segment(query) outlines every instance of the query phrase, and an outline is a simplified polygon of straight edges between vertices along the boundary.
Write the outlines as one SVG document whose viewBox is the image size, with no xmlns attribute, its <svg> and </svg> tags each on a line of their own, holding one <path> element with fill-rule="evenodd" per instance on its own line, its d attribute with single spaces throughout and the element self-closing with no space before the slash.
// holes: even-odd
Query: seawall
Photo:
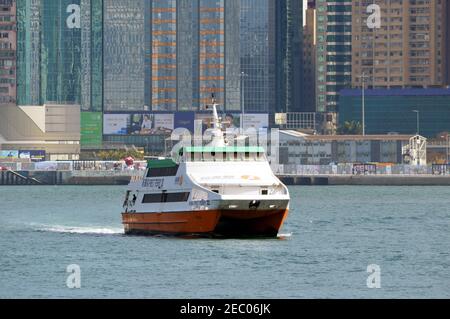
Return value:
<svg viewBox="0 0 450 319">
<path fill-rule="evenodd" d="M 20 171 L 16 172 L 10 171 L 0 171 L 0 185 L 94 185 L 127 185 L 133 176 L 140 176 L 144 173 L 141 171 L 31 171 Z M 328 185 L 332 186 L 345 185 L 388 186 L 450 186 L 450 175 L 348 175 L 281 175 L 280 178 L 286 185 Z"/>
<path fill-rule="evenodd" d="M 332 186 L 345 185 L 377 186 L 450 186 L 450 176 L 420 175 L 368 175 L 364 176 L 352 175 L 331 175 L 327 176 L 279 176 L 284 183 L 288 185 L 328 185 Z"/>
</svg>

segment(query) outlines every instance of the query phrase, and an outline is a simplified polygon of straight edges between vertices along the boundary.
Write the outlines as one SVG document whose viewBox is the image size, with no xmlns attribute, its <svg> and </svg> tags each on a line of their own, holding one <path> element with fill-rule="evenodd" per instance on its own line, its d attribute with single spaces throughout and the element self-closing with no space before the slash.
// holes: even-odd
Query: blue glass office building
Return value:
<svg viewBox="0 0 450 319">
<path fill-rule="evenodd" d="M 384 134 L 395 132 L 402 134 L 415 134 L 419 129 L 419 134 L 429 138 L 434 137 L 438 134 L 445 131 L 450 131 L 450 89 L 428 89 L 386 89 L 366 90 L 365 95 L 365 112 L 366 134 Z M 356 121 L 362 123 L 362 91 L 359 89 L 347 89 L 340 92 L 339 111 L 339 124 L 342 125 L 347 121 Z"/>
</svg>

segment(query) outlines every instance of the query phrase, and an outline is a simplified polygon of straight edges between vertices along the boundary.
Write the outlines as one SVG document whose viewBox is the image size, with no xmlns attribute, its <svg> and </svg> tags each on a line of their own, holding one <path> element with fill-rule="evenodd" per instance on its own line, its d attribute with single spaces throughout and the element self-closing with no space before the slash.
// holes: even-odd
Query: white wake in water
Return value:
<svg viewBox="0 0 450 319">
<path fill-rule="evenodd" d="M 124 230 L 120 228 L 104 227 L 75 227 L 56 225 L 48 226 L 50 225 L 40 225 L 38 226 L 34 225 L 35 229 L 39 231 L 46 232 L 62 233 L 75 234 L 86 234 L 111 235 L 124 234 Z"/>
<path fill-rule="evenodd" d="M 281 239 L 289 238 L 292 237 L 293 233 L 289 233 L 285 234 L 278 234 L 278 235 L 277 237 Z"/>
</svg>

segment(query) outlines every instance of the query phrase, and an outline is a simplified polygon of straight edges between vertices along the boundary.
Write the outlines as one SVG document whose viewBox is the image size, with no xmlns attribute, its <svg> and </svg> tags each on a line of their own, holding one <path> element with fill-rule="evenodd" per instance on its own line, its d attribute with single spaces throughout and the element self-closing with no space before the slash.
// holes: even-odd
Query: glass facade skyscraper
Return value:
<svg viewBox="0 0 450 319">
<path fill-rule="evenodd" d="M 18 37 L 17 41 L 18 51 L 18 105 L 41 105 L 47 103 L 71 103 L 80 104 L 83 110 L 89 110 L 101 111 L 102 107 L 101 87 L 102 67 L 102 0 L 17 0 L 18 28 Z"/>
<path fill-rule="evenodd" d="M 205 105 L 211 102 L 211 96 L 214 94 L 219 104 L 224 104 L 225 90 L 225 13 L 224 0 L 200 0 L 200 38 L 199 42 L 200 50 L 200 104 Z"/>
<path fill-rule="evenodd" d="M 281 112 L 301 112 L 304 106 L 302 92 L 303 87 L 302 82 L 303 77 L 302 64 L 303 10 L 303 0 L 276 0 L 274 13 L 276 21 L 276 88 L 277 95 L 276 98 L 276 111 Z"/>
<path fill-rule="evenodd" d="M 81 17 L 79 0 L 75 1 L 71 0 L 49 1 L 41 1 L 40 13 L 41 17 L 40 21 L 41 29 L 40 57 L 41 63 L 41 104 L 48 102 L 81 104 L 81 33 L 80 22 L 76 20 Z M 71 12 L 73 16 L 69 16 L 67 12 Z"/>
<path fill-rule="evenodd" d="M 40 85 L 41 79 L 40 69 L 41 65 L 41 48 L 41 29 L 40 25 L 41 15 L 41 0 L 17 0 L 17 30 L 18 28 L 17 37 L 17 103 L 20 105 L 41 105 Z"/>
<path fill-rule="evenodd" d="M 339 94 L 339 91 L 345 88 L 351 87 L 352 75 L 352 14 L 352 1 L 337 0 L 332 3 L 324 0 L 316 0 L 316 30 L 317 34 L 316 53 L 316 61 L 317 65 L 316 74 L 316 90 L 317 94 L 316 103 L 316 112 L 336 112 Z"/>
<path fill-rule="evenodd" d="M 91 111 L 98 112 L 103 110 L 103 0 L 81 0 L 81 89 L 81 107 L 83 111 Z"/>
<path fill-rule="evenodd" d="M 0 0 L 0 104 L 14 104 L 16 101 L 16 34 L 17 36 L 16 27 L 16 0 Z"/>
<path fill-rule="evenodd" d="M 153 0 L 151 8 L 152 17 L 151 21 L 152 71 L 152 109 L 156 111 L 176 111 L 177 107 L 177 4 L 175 0 Z"/>
<path fill-rule="evenodd" d="M 146 58 L 145 53 L 146 14 L 148 14 L 146 3 L 150 0 L 104 0 L 104 46 L 103 50 L 104 66 L 104 111 L 145 111 L 145 90 L 144 92 L 146 70 L 145 65 Z"/>
<path fill-rule="evenodd" d="M 239 0 L 151 0 L 151 54 L 152 58 L 151 73 L 151 96 L 152 111 L 197 111 L 210 102 L 212 96 L 228 110 L 240 110 L 240 81 L 239 28 Z"/>
<path fill-rule="evenodd" d="M 275 10 L 275 1 L 271 0 L 241 0 L 241 39 L 240 43 L 241 47 L 241 70 L 246 75 L 241 79 L 242 85 L 243 101 L 245 104 L 245 112 L 269 112 L 275 109 L 276 102 L 275 81 L 275 72 L 276 68 L 275 61 L 276 52 L 275 41 L 275 16 L 272 14 Z"/>
</svg>

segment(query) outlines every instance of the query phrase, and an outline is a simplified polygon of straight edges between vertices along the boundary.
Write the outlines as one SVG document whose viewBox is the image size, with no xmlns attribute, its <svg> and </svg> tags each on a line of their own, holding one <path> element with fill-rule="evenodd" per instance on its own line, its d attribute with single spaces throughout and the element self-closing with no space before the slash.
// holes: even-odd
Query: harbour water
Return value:
<svg viewBox="0 0 450 319">
<path fill-rule="evenodd" d="M 450 187 L 371 187 L 351 186 L 329 187 L 291 187 L 291 213 L 278 239 L 268 240 L 245 240 L 189 239 L 158 237 L 128 237 L 123 235 L 120 216 L 123 193 L 123 187 L 73 187 L 69 186 L 41 187 L 20 186 L 16 187 L 0 187 L 0 298 L 450 298 Z M 67 265 L 78 264 L 81 270 L 81 289 L 68 289 L 67 284 Z M 367 267 L 372 264 L 380 265 L 381 289 L 369 289 L 367 285 Z"/>
</svg>

